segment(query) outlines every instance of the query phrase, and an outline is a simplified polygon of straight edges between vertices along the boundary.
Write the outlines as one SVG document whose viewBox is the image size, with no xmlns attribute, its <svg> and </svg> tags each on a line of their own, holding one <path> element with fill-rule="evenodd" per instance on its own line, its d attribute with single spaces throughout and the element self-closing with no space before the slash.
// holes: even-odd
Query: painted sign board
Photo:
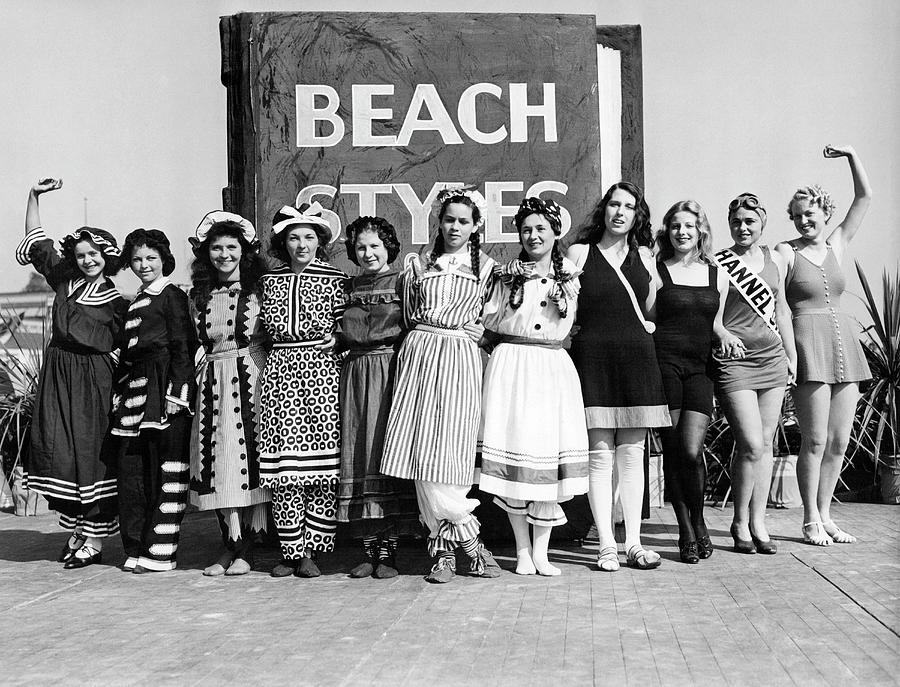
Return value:
<svg viewBox="0 0 900 687">
<path fill-rule="evenodd" d="M 360 215 L 381 215 L 394 224 L 406 252 L 426 250 L 437 228 L 432 203 L 441 188 L 457 185 L 476 186 L 486 197 L 488 208 L 483 239 L 486 252 L 501 260 L 519 253 L 511 218 L 525 194 L 554 199 L 564 208 L 564 228 L 581 225 L 611 179 L 601 179 L 603 85 L 614 84 L 621 135 L 609 143 L 617 155 L 631 180 L 642 170 L 640 139 L 640 42 L 632 27 L 597 27 L 594 16 L 431 13 L 300 13 L 244 13 L 222 19 L 223 82 L 228 89 L 229 185 L 224 194 L 224 207 L 249 217 L 265 236 L 274 212 L 284 204 L 318 201 L 327 211 L 329 221 L 341 228 Z M 598 55 L 598 38 L 623 54 L 611 82 Z M 332 259 L 339 267 L 354 271 L 339 243 L 332 247 Z"/>
</svg>

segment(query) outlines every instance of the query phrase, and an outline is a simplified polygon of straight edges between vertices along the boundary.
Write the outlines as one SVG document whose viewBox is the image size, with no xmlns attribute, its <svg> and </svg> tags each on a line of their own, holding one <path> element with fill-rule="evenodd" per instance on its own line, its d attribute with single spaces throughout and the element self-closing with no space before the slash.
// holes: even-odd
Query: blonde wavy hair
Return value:
<svg viewBox="0 0 900 687">
<path fill-rule="evenodd" d="M 697 246 L 692 257 L 696 260 L 712 264 L 712 245 L 711 228 L 706 213 L 695 200 L 683 200 L 672 205 L 663 217 L 661 231 L 656 235 L 657 259 L 664 261 L 674 256 L 675 251 L 669 236 L 669 224 L 678 212 L 689 212 L 697 218 L 696 225 L 699 236 Z"/>
<path fill-rule="evenodd" d="M 793 222 L 794 218 L 792 211 L 792 207 L 795 201 L 802 200 L 807 200 L 810 205 L 816 205 L 820 207 L 826 216 L 826 221 L 830 220 L 836 208 L 836 206 L 830 194 L 819 185 L 809 185 L 797 189 L 788 204 L 787 211 L 789 217 Z"/>
</svg>

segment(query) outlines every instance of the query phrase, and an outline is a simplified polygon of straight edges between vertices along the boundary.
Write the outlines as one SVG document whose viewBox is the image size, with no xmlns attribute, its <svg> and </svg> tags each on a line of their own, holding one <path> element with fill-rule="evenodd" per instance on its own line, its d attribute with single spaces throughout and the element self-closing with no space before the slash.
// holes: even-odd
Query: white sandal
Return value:
<svg viewBox="0 0 900 687">
<path fill-rule="evenodd" d="M 824 524 L 820 521 L 814 521 L 812 522 L 804 523 L 802 527 L 803 539 L 805 543 L 817 546 L 830 546 L 833 542 L 832 538 L 830 537 L 825 529 Z M 808 528 L 812 529 L 812 533 L 808 532 Z"/>
<path fill-rule="evenodd" d="M 825 532 L 836 543 L 853 543 L 857 541 L 856 537 L 844 531 L 831 520 L 827 522 L 823 522 L 822 525 Z"/>
<path fill-rule="evenodd" d="M 600 549 L 598 553 L 597 564 L 598 569 L 605 572 L 613 572 L 619 570 L 620 566 L 618 558 L 618 550 L 616 546 L 607 546 Z"/>
</svg>

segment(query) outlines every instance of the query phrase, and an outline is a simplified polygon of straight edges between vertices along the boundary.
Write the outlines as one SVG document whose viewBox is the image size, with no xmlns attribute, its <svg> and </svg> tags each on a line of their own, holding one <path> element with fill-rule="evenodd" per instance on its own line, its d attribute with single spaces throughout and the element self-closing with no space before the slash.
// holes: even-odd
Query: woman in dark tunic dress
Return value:
<svg viewBox="0 0 900 687">
<path fill-rule="evenodd" d="M 654 326 L 645 319 L 652 313 L 658 281 L 651 245 L 649 209 L 639 188 L 625 181 L 613 185 L 600 201 L 584 234 L 569 249 L 567 257 L 583 270 L 578 301 L 578 332 L 573 338 L 571 354 L 581 380 L 590 445 L 589 468 L 589 499 L 601 542 L 597 565 L 603 571 L 618 570 L 618 552 L 612 529 L 612 467 L 616 464 L 625 523 L 627 564 L 640 569 L 656 568 L 661 562 L 658 553 L 643 549 L 639 535 L 644 487 L 643 455 L 647 428 L 671 425 L 651 332 Z"/>
<path fill-rule="evenodd" d="M 38 196 L 62 187 L 62 180 L 43 179 L 30 190 L 25 225 L 26 234 L 16 251 L 17 262 L 34 266 L 56 293 L 53 306 L 52 337 L 41 369 L 32 418 L 32 428 L 25 475 L 27 487 L 43 495 L 60 515 L 59 526 L 73 532 L 58 557 L 66 568 L 80 568 L 100 560 L 103 539 L 118 532 L 115 463 L 107 433 L 111 403 L 114 364 L 112 352 L 118 347 L 117 337 L 127 305 L 108 277 L 120 271 L 119 250 L 113 237 L 103 230 L 83 226 L 62 240 L 62 257 L 40 227 Z"/>
<path fill-rule="evenodd" d="M 341 370 L 340 397 L 342 438 L 337 520 L 349 524 L 350 535 L 361 540 L 365 560 L 351 570 L 350 577 L 390 578 L 397 575 L 395 556 L 399 535 L 421 534 L 413 482 L 381 475 L 382 454 L 396 371 L 396 356 L 405 335 L 399 283 L 399 271 L 391 266 L 401 249 L 392 224 L 379 217 L 361 217 L 347 227 L 346 248 L 351 261 L 360 266 L 364 272 L 348 281 L 348 305 L 339 324 L 338 337 L 341 346 L 349 351 Z"/>
</svg>

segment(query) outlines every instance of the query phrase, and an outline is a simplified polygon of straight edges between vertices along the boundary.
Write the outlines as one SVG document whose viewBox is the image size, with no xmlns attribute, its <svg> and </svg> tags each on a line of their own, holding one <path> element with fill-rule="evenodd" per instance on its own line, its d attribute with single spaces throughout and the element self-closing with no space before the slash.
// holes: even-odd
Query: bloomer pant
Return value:
<svg viewBox="0 0 900 687">
<path fill-rule="evenodd" d="M 494 496 L 493 502 L 508 513 L 525 516 L 527 522 L 532 525 L 544 527 L 552 527 L 566 524 L 567 519 L 558 502 L 552 501 L 530 501 Z"/>
<path fill-rule="evenodd" d="M 151 570 L 162 571 L 174 569 L 181 523 L 187 506 L 189 473 L 188 450 L 191 416 L 178 415 L 171 418 L 169 427 L 163 430 L 145 429 L 138 436 L 122 440 L 118 466 L 118 489 L 120 509 L 120 529 L 127 560 L 125 564 L 126 570 L 138 565 Z"/>
<path fill-rule="evenodd" d="M 282 555 L 285 560 L 297 560 L 308 550 L 328 552 L 333 550 L 336 527 L 336 485 L 308 484 L 291 484 L 277 484 L 272 486 L 272 513 L 278 532 Z"/>
<path fill-rule="evenodd" d="M 472 512 L 479 504 L 479 500 L 466 498 L 470 487 L 417 480 L 415 483 L 422 522 L 428 527 L 430 535 L 427 543 L 429 555 L 435 556 L 442 552 L 451 551 L 464 542 L 470 541 L 478 537 L 480 530 L 480 524 Z"/>
</svg>

